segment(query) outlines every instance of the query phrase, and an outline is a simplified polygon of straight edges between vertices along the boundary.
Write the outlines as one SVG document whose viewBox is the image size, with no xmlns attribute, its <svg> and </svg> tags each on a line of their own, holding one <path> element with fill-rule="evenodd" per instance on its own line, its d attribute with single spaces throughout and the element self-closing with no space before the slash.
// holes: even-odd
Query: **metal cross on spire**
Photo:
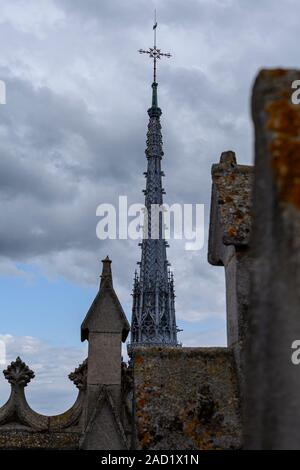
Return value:
<svg viewBox="0 0 300 470">
<path fill-rule="evenodd" d="M 162 53 L 160 49 L 157 48 L 156 43 L 156 34 L 157 24 L 156 15 L 156 11 L 155 9 L 154 18 L 154 23 L 153 27 L 154 35 L 154 43 L 153 48 L 149 48 L 148 50 L 139 49 L 138 53 L 144 54 L 148 54 L 151 59 L 153 59 L 153 82 L 156 83 L 156 63 L 157 59 L 161 59 L 161 57 L 166 57 L 170 58 L 172 54 L 168 53 Z"/>
</svg>

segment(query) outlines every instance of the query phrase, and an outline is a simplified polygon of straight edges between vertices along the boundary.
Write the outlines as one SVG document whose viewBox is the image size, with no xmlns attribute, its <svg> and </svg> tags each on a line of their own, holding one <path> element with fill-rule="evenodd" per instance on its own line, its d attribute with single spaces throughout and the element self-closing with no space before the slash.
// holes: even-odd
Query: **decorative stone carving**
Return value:
<svg viewBox="0 0 300 470">
<path fill-rule="evenodd" d="M 24 389 L 30 381 L 35 376 L 33 371 L 18 357 L 15 361 L 11 363 L 4 372 L 5 377 L 11 385 L 12 390 L 9 399 L 0 409 L 0 448 L 56 448 L 73 449 L 78 448 L 79 443 L 79 439 L 82 433 L 82 429 L 81 418 L 84 407 L 84 401 L 85 395 L 82 391 L 85 382 L 84 375 L 86 375 L 86 361 L 73 372 L 76 379 L 76 384 L 79 389 L 79 394 L 74 404 L 70 409 L 59 415 L 49 416 L 42 415 L 32 410 L 27 401 Z M 13 433 L 9 432 L 13 429 Z"/>
<path fill-rule="evenodd" d="M 75 372 L 70 373 L 68 377 L 80 391 L 86 390 L 87 384 L 87 359 L 85 359 L 82 364 L 79 365 L 74 371 Z"/>
<path fill-rule="evenodd" d="M 17 357 L 15 362 L 14 360 L 7 368 L 7 369 L 3 371 L 5 377 L 12 386 L 17 386 L 26 387 L 29 382 L 35 377 L 34 372 L 22 361 L 20 357 Z"/>
<path fill-rule="evenodd" d="M 147 147 L 145 151 L 147 160 L 145 199 L 145 206 L 147 210 L 144 219 L 144 237 L 141 243 L 142 250 L 139 273 L 135 273 L 133 292 L 132 321 L 131 330 L 131 341 L 128 351 L 130 352 L 134 346 L 151 345 L 174 346 L 178 345 L 177 336 L 178 329 L 176 325 L 175 310 L 175 303 L 174 280 L 170 270 L 166 251 L 167 245 L 164 234 L 164 223 L 162 214 L 153 214 L 153 207 L 162 207 L 164 190 L 162 186 L 162 179 L 161 160 L 164 155 L 160 119 L 161 111 L 157 104 L 157 83 L 152 84 L 153 91 L 152 106 L 148 111 L 149 119 L 147 138 Z"/>
</svg>

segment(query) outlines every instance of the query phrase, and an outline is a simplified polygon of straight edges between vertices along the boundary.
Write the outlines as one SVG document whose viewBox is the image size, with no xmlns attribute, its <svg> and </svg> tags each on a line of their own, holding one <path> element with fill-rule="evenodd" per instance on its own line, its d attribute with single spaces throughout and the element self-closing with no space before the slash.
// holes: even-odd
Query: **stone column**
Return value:
<svg viewBox="0 0 300 470">
<path fill-rule="evenodd" d="M 239 374 L 239 381 L 242 389 L 243 375 L 244 349 L 245 337 L 247 330 L 249 299 L 249 280 L 251 264 L 248 251 L 249 236 L 251 227 L 251 218 L 250 213 L 252 200 L 251 196 L 253 175 L 253 167 L 237 164 L 234 151 L 222 152 L 220 163 L 212 165 L 212 193 L 209 238 L 208 261 L 213 265 L 225 267 L 226 289 L 227 333 L 228 346 L 233 350 Z"/>
<path fill-rule="evenodd" d="M 291 103 L 292 81 L 300 79 L 300 70 L 264 70 L 259 73 L 254 86 L 252 101 L 252 110 L 255 129 L 255 170 L 252 249 L 253 267 L 251 278 L 250 327 L 246 359 L 246 382 L 245 447 L 253 449 L 300 449 L 300 366 L 293 365 L 291 360 L 293 340 L 300 339 L 300 105 Z"/>
</svg>

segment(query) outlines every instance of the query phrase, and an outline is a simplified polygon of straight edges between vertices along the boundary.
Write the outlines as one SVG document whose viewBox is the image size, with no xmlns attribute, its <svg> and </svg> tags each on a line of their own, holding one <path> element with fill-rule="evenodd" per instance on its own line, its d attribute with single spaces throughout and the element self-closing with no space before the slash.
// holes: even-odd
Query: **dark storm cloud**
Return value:
<svg viewBox="0 0 300 470">
<path fill-rule="evenodd" d="M 78 98 L 59 95 L 46 88 L 36 89 L 27 81 L 10 76 L 3 70 L 1 75 L 5 80 L 9 97 L 7 105 L 0 108 L 2 138 L 0 144 L 0 168 L 1 220 L 0 237 L 1 255 L 24 259 L 28 257 L 68 249 L 95 250 L 98 242 L 95 233 L 96 222 L 95 211 L 98 204 L 102 202 L 116 202 L 116 194 L 115 187 L 123 188 L 126 194 L 135 179 L 134 166 L 140 158 L 140 153 L 135 146 L 135 136 L 130 135 L 123 139 L 113 130 L 104 128 L 86 108 L 85 104 Z"/>
<path fill-rule="evenodd" d="M 21 159 L 27 157 L 28 169 L 33 160 L 46 166 L 49 162 L 62 177 L 65 172 L 71 175 L 75 174 L 78 178 L 83 177 L 94 178 L 112 176 L 116 173 L 119 166 L 119 159 L 112 158 L 119 153 L 120 157 L 124 151 L 124 141 L 120 141 L 118 132 L 115 132 L 114 128 L 104 128 L 102 124 L 97 121 L 97 117 L 89 112 L 84 102 L 78 97 L 55 93 L 51 90 L 46 88 L 35 89 L 31 83 L 22 79 L 9 77 L 0 69 L 1 76 L 6 82 L 8 101 L 7 105 L 0 107 L 1 127 L 6 136 L 2 143 L 4 147 L 2 151 L 5 155 L 5 145 L 8 150 L 16 149 L 15 157 Z M 131 155 L 121 172 L 127 171 L 130 177 L 130 166 L 137 156 L 129 135 L 130 142 L 125 142 L 126 149 Z M 82 154 L 77 151 L 82 144 Z M 53 197 L 56 191 L 53 186 Z M 35 184 L 31 190 L 35 191 Z M 22 192 L 22 184 L 19 188 Z"/>
</svg>

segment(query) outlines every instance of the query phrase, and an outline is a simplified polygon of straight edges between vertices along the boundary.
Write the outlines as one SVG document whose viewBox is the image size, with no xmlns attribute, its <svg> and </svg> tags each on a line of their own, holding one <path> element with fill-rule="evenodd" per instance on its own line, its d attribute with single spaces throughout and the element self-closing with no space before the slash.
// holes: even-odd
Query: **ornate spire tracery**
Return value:
<svg viewBox="0 0 300 470">
<path fill-rule="evenodd" d="M 131 345 L 177 345 L 177 329 L 175 317 L 175 304 L 174 281 L 169 269 L 166 252 L 167 244 L 164 237 L 163 220 L 163 215 L 161 210 L 156 220 L 152 220 L 153 214 L 151 210 L 154 204 L 162 208 L 164 190 L 162 186 L 162 178 L 164 174 L 161 170 L 161 161 L 164 154 L 163 149 L 160 117 L 162 113 L 158 105 L 156 74 L 156 61 L 163 56 L 170 57 L 172 55 L 163 53 L 156 47 L 156 33 L 157 23 L 155 17 L 154 32 L 154 46 L 147 51 L 140 49 L 139 53 L 147 53 L 153 59 L 154 67 L 154 80 L 152 84 L 152 105 L 148 110 L 149 119 L 145 152 L 147 160 L 145 199 L 146 214 L 144 222 L 144 234 L 148 235 L 143 240 L 141 244 L 142 250 L 139 274 L 135 273 L 133 291 L 133 302 L 131 336 Z M 156 238 L 151 237 L 156 222 Z"/>
</svg>

